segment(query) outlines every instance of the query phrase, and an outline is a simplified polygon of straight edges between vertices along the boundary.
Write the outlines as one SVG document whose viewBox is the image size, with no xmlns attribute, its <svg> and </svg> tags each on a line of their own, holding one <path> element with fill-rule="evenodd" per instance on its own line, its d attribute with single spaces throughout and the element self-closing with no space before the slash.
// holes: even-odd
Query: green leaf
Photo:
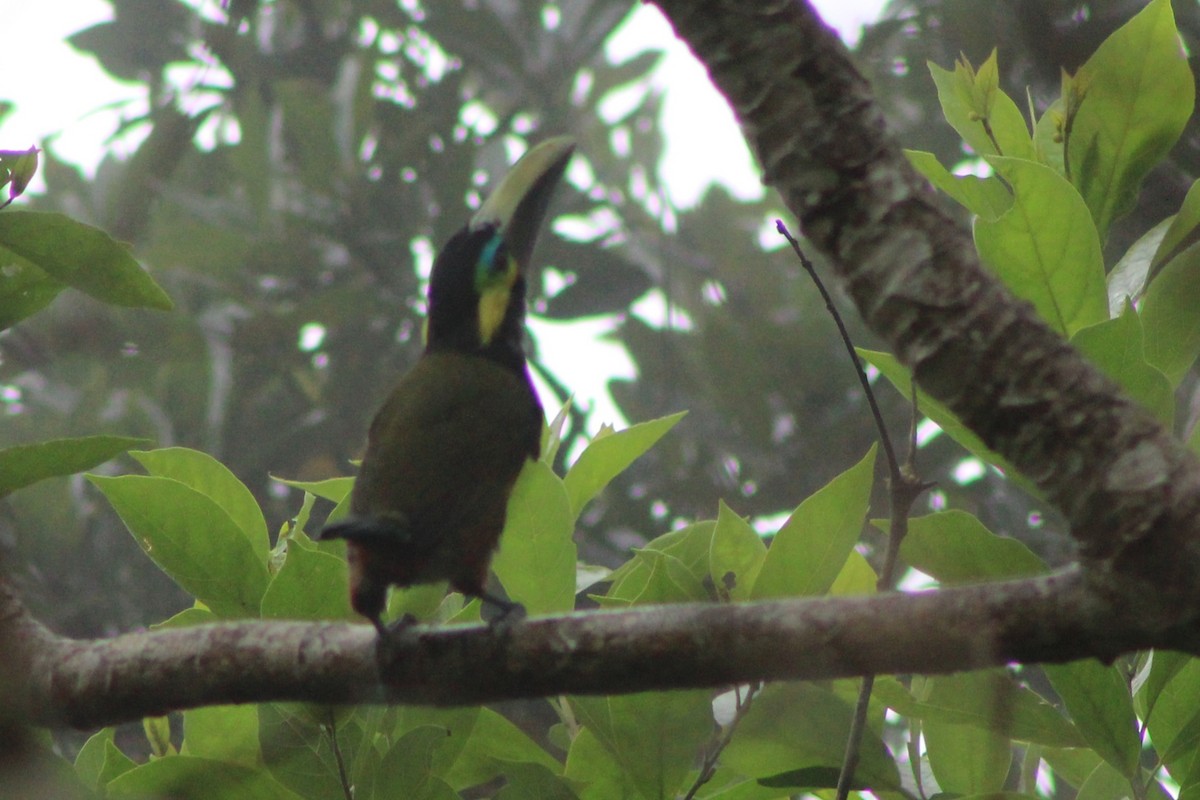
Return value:
<svg viewBox="0 0 1200 800">
<path fill-rule="evenodd" d="M 962 511 L 952 510 L 910 519 L 909 532 L 901 546 L 901 558 L 912 566 L 947 585 L 1029 576 L 1045 573 L 1048 567 L 1026 545 L 1015 539 L 997 536 L 990 531 L 974 516 Z M 886 521 L 877 521 L 875 526 L 886 530 Z"/>
<path fill-rule="evenodd" d="M 1108 315 L 1104 265 L 1095 225 L 1083 199 L 1071 184 L 1049 167 L 1032 161 L 993 157 L 990 162 L 1014 190 L 1013 207 L 996 220 L 977 219 L 974 228 L 975 242 L 981 258 L 1017 296 L 1030 301 L 1045 320 L 1065 337 L 1082 328 L 1105 320 Z"/>
<path fill-rule="evenodd" d="M 106 797 L 113 798 L 171 797 L 175 800 L 302 800 L 301 796 L 280 785 L 266 770 L 210 759 L 179 755 L 156 759 L 127 771 L 108 784 Z"/>
<path fill-rule="evenodd" d="M 174 306 L 165 293 L 130 255 L 127 247 L 115 241 L 102 230 L 54 212 L 12 211 L 0 215 L 0 247 L 16 254 L 45 272 L 52 278 L 102 301 L 116 305 L 170 310 Z"/>
<path fill-rule="evenodd" d="M 603 604 L 625 606 L 633 603 L 652 602 L 651 597 L 667 597 L 663 602 L 680 602 L 691 599 L 709 573 L 709 561 L 715 521 L 703 521 L 661 535 L 636 552 L 634 556 L 609 576 L 612 584 L 606 596 L 601 599 Z M 656 570 L 665 570 L 665 574 L 655 574 Z M 666 560 L 659 556 L 670 556 Z"/>
<path fill-rule="evenodd" d="M 528 798 L 537 798 L 537 800 L 577 800 L 577 796 L 569 783 L 561 776 L 541 765 L 517 763 L 506 766 L 504 773 L 505 785 L 495 796 L 495 800 L 524 800 Z"/>
<path fill-rule="evenodd" d="M 572 516 L 577 518 L 583 507 L 592 499 L 614 478 L 626 469 L 682 419 L 686 412 L 680 412 L 669 416 L 638 424 L 622 431 L 599 435 L 590 443 L 567 473 L 564 481 L 571 504 Z"/>
<path fill-rule="evenodd" d="M 302 481 L 285 479 L 272 475 L 272 479 L 289 487 L 296 488 L 335 503 L 341 503 L 349 497 L 355 481 L 355 477 L 341 477 L 315 481 Z"/>
<path fill-rule="evenodd" d="M 826 594 L 842 569 L 860 536 L 867 511 L 874 478 L 874 465 L 876 449 L 874 445 L 859 462 L 800 504 L 773 539 L 752 592 L 754 599 Z"/>
<path fill-rule="evenodd" d="M 1147 289 L 1140 313 L 1145 339 L 1145 357 L 1147 362 L 1161 370 L 1174 386 L 1178 386 L 1200 353 L 1200 316 L 1194 312 L 1200 302 L 1200 246 L 1193 246 L 1171 260 Z"/>
<path fill-rule="evenodd" d="M 1062 699 L 1078 730 L 1091 747 L 1107 762 L 1128 778 L 1136 775 L 1141 747 L 1137 731 L 1137 722 L 1127 684 L 1118 669 L 1089 660 L 1057 665 L 1048 664 L 1043 667 L 1055 690 Z"/>
<path fill-rule="evenodd" d="M 399 798 L 418 800 L 457 800 L 459 796 L 443 779 L 432 770 L 435 751 L 447 741 L 447 730 L 434 726 L 423 726 L 408 732 L 395 742 L 385 755 L 375 776 L 374 790 L 370 795 L 371 800 L 392 800 Z"/>
<path fill-rule="evenodd" d="M 1112 800 L 1112 798 L 1132 798 L 1137 796 L 1132 788 L 1130 778 L 1122 774 L 1107 763 L 1101 763 L 1096 767 L 1079 788 L 1074 800 Z"/>
<path fill-rule="evenodd" d="M 520 474 L 509 500 L 506 523 L 492 567 L 510 597 L 523 604 L 532 615 L 568 611 L 574 608 L 577 548 L 573 540 L 574 518 L 563 482 L 545 462 L 528 462 Z"/>
<path fill-rule="evenodd" d="M 183 725 L 184 735 L 181 753 L 185 755 L 207 758 L 254 767 L 260 765 L 262 760 L 259 744 L 258 706 L 252 704 L 203 707 L 185 710 L 183 714 Z"/>
<path fill-rule="evenodd" d="M 1071 341 L 1073 345 L 1116 382 L 1133 398 L 1154 414 L 1169 431 L 1174 422 L 1175 400 L 1172 384 L 1161 370 L 1147 363 L 1144 355 L 1143 332 L 1140 317 L 1128 303 L 1120 316 L 1078 331 Z"/>
<path fill-rule="evenodd" d="M 198 625 L 215 623 L 221 619 L 201 604 L 197 603 L 196 605 L 178 612 L 162 622 L 150 625 L 150 629 L 155 630 L 171 628 L 188 627 Z"/>
<path fill-rule="evenodd" d="M 228 468 L 206 453 L 182 447 L 173 447 L 147 451 L 131 451 L 130 455 L 135 459 L 153 476 L 175 479 L 207 497 L 223 509 L 243 532 L 256 554 L 266 565 L 270 547 L 266 522 L 257 502 L 251 492 Z"/>
<path fill-rule="evenodd" d="M 0 252 L 6 267 L 0 271 L 0 330 L 5 330 L 43 309 L 65 288 L 65 284 L 52 278 L 36 266 L 0 246 Z"/>
<path fill-rule="evenodd" d="M 101 775 L 109 745 L 115 747 L 113 742 L 114 728 L 107 727 L 98 731 L 88 738 L 77 754 L 74 764 L 74 768 L 77 776 L 86 787 L 95 790 L 102 788 Z"/>
<path fill-rule="evenodd" d="M 991 731 L 1006 738 L 1055 748 L 1075 748 L 1084 746 L 1085 742 L 1070 721 L 1032 690 L 1017 683 L 1002 670 L 992 669 L 934 677 L 929 697 L 917 701 L 896 678 L 882 677 L 876 679 L 875 697 L 898 713 L 912 719 L 970 726 Z"/>
<path fill-rule="evenodd" d="M 1124 254 L 1108 275 L 1109 316 L 1115 318 L 1121 314 L 1128 300 L 1135 304 L 1139 302 L 1149 279 L 1149 272 L 1166 234 L 1177 218 L 1173 216 L 1164 220 L 1140 237 Z"/>
<path fill-rule="evenodd" d="M 453 788 L 462 788 L 480 785 L 503 775 L 507 778 L 517 765 L 528 765 L 560 775 L 563 766 L 517 726 L 500 714 L 488 708 L 482 708 L 465 736 L 450 727 L 451 735 L 466 739 L 443 777 Z M 435 760 L 435 764 L 442 763 L 440 758 Z"/>
<path fill-rule="evenodd" d="M 629 695 L 605 698 L 573 697 L 569 699 L 577 719 L 597 737 L 646 800 L 664 800 L 675 797 L 691 769 L 698 752 L 712 731 L 713 721 L 709 692 L 703 691 L 676 691 Z"/>
<path fill-rule="evenodd" d="M 210 499 L 188 486 L 173 479 L 145 476 L 107 477 L 92 474 L 85 476 L 105 495 L 143 550 L 176 582 L 219 615 L 225 617 L 257 616 L 268 581 L 267 570 L 242 531 L 223 509 Z"/>
<path fill-rule="evenodd" d="M 1156 750 L 1173 774 L 1188 768 L 1200 743 L 1200 660 L 1181 654 L 1155 650 L 1154 657 L 1156 662 L 1151 669 L 1151 679 L 1158 687 L 1152 713 L 1147 719 L 1147 728 Z"/>
<path fill-rule="evenodd" d="M 1178 213 L 1159 224 L 1170 222 L 1169 226 L 1154 254 L 1146 279 L 1147 284 L 1151 283 L 1162 268 L 1178 255 L 1200 241 L 1200 181 L 1195 181 L 1189 189 Z"/>
<path fill-rule="evenodd" d="M 711 540 L 709 563 L 709 575 L 720 596 L 736 601 L 748 600 L 767 555 L 767 549 L 761 538 L 746 521 L 731 510 L 725 503 L 721 501 L 717 520 Z"/>
<path fill-rule="evenodd" d="M 620 579 L 615 582 L 602 600 L 603 607 L 691 602 L 707 602 L 711 599 L 702 582 L 683 560 L 669 553 L 647 548 L 636 551 L 633 561 L 640 568 L 623 573 Z"/>
<path fill-rule="evenodd" d="M 334 753 L 331 739 L 326 728 L 321 727 L 337 720 L 327 707 L 318 707 L 300 704 L 265 703 L 257 705 L 259 746 L 264 763 L 276 780 L 305 797 L 336 798 L 344 796 L 338 767 L 339 755 Z M 377 770 L 379 760 L 364 766 L 365 758 L 354 759 L 363 747 L 358 723 L 372 712 L 355 711 L 345 723 L 337 724 L 336 731 L 342 763 L 361 769 L 367 766 Z M 352 777 L 356 784 L 363 785 L 366 776 L 356 772 Z"/>
<path fill-rule="evenodd" d="M 836 767 L 841 764 L 852 718 L 852 706 L 825 687 L 809 683 L 769 684 L 755 699 L 750 709 L 743 718 L 721 759 L 724 765 L 747 776 L 766 778 L 806 767 Z M 856 778 L 863 784 L 878 792 L 899 788 L 899 779 L 895 765 L 877 732 L 869 728 L 864 733 Z"/>
<path fill-rule="evenodd" d="M 1179 137 L 1192 113 L 1194 102 L 1194 80 L 1175 25 L 1170 0 L 1153 0 L 1137 15 L 1107 38 L 1078 72 L 1073 82 L 1083 90 L 1082 100 L 1071 122 L 1066 151 L 1073 179 L 1092 214 L 1101 239 L 1105 238 L 1112 220 L 1132 209 L 1143 177 L 1165 157 Z"/>
<path fill-rule="evenodd" d="M 987 729 L 930 720 L 923 724 L 921 732 L 925 742 L 929 765 L 942 791 L 962 795 L 969 795 L 993 793 L 1002 789 L 1012 763 L 1011 741 Z"/>
<path fill-rule="evenodd" d="M 349 603 L 347 564 L 345 560 L 321 551 L 310 545 L 306 548 L 294 541 L 289 544 L 284 565 L 272 578 L 262 597 L 261 617 L 277 619 L 358 619 Z"/>
<path fill-rule="evenodd" d="M 1165 650 L 1155 650 L 1150 652 L 1149 674 L 1139 687 L 1137 693 L 1137 699 L 1139 703 L 1139 716 L 1146 719 L 1148 726 L 1163 690 L 1179 672 L 1192 663 L 1192 657 L 1180 652 Z"/>
<path fill-rule="evenodd" d="M 58 439 L 0 449 L 0 497 L 50 477 L 71 475 L 94 467 L 111 459 L 132 447 L 148 444 L 150 440 L 116 436 L 99 435 L 75 438 Z"/>
<path fill-rule="evenodd" d="M 633 785 L 631 776 L 626 772 L 590 729 L 582 727 L 571 743 L 564 774 L 578 786 L 582 787 L 578 794 L 581 800 L 609 800 L 613 798 L 637 798 L 637 790 Z"/>
<path fill-rule="evenodd" d="M 971 212 L 983 218 L 991 220 L 997 219 L 1013 206 L 1013 195 L 997 176 L 982 178 L 972 175 L 955 176 L 943 166 L 932 153 L 910 150 L 904 150 L 905 154 L 912 165 L 936 187 Z"/>
<path fill-rule="evenodd" d="M 984 156 L 1006 156 L 1033 160 L 1035 153 L 1027 122 L 1018 107 L 999 87 L 999 73 L 997 53 L 994 49 L 977 71 L 964 57 L 957 60 L 953 73 L 930 62 L 928 66 L 938 92 L 939 101 L 946 119 L 974 151 Z"/>
</svg>

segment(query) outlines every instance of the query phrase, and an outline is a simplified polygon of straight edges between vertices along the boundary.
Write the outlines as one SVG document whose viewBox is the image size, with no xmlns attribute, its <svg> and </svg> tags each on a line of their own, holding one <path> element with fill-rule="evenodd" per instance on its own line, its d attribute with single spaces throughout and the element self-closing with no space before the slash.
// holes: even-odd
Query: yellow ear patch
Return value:
<svg viewBox="0 0 1200 800">
<path fill-rule="evenodd" d="M 496 276 L 497 280 L 491 281 L 480 292 L 478 311 L 479 333 L 482 344 L 489 344 L 502 323 L 510 303 L 512 287 L 516 281 L 518 274 L 518 267 L 514 260 L 509 257 L 506 271 Z"/>
</svg>

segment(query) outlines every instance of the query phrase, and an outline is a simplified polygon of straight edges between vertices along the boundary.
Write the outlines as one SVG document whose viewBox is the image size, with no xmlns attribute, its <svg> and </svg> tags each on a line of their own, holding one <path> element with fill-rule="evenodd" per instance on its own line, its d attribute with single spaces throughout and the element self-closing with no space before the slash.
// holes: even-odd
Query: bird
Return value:
<svg viewBox="0 0 1200 800">
<path fill-rule="evenodd" d="M 389 589 L 448 580 L 450 588 L 500 608 L 494 622 L 525 615 L 520 604 L 495 596 L 484 588 L 490 563 L 504 527 L 509 496 L 525 462 L 539 458 L 544 415 L 529 375 L 524 348 L 527 270 L 550 200 L 574 152 L 570 137 L 553 137 L 529 149 L 459 231 L 453 235 L 435 258 L 429 281 L 424 351 L 411 369 L 402 376 L 373 419 L 346 517 L 325 527 L 318 538 L 346 540 L 351 606 L 386 638 L 390 629 L 382 621 Z"/>
</svg>

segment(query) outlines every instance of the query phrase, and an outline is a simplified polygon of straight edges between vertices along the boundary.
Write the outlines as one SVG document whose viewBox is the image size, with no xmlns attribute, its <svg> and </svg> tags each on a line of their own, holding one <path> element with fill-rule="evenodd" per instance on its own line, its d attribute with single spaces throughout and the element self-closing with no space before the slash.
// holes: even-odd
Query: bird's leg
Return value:
<svg viewBox="0 0 1200 800">
<path fill-rule="evenodd" d="M 516 623 L 525 619 L 527 615 L 526 610 L 523 605 L 517 602 L 503 599 L 484 590 L 480 590 L 477 595 L 482 602 L 491 604 L 499 609 L 499 613 L 488 621 L 488 627 L 503 632 L 508 630 Z"/>
</svg>

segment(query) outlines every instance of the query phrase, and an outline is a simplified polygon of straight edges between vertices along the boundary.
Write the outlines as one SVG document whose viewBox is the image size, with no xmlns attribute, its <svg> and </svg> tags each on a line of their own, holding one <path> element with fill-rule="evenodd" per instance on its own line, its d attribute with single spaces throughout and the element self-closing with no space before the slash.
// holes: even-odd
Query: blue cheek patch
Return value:
<svg viewBox="0 0 1200 800">
<path fill-rule="evenodd" d="M 498 272 L 497 258 L 504 239 L 496 233 L 481 250 L 476 268 L 475 283 L 477 290 L 481 291 L 488 285 L 494 281 L 497 270 Z"/>
</svg>

